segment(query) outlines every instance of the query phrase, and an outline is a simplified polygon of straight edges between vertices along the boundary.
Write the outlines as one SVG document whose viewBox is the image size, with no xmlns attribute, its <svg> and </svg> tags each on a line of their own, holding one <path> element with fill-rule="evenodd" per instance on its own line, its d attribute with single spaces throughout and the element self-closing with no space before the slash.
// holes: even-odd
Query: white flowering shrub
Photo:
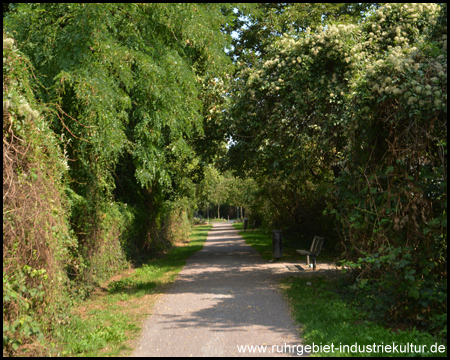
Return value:
<svg viewBox="0 0 450 360">
<path fill-rule="evenodd" d="M 3 39 L 3 47 L 11 49 L 14 49 L 14 40 L 11 38 L 6 37 L 4 38 Z"/>
<path fill-rule="evenodd" d="M 446 256 L 446 196 L 447 70 L 446 7 L 435 4 L 384 4 L 359 24 L 331 24 L 314 32 L 309 30 L 299 37 L 284 35 L 272 45 L 270 55 L 253 67 L 243 69 L 236 80 L 238 89 L 231 115 L 234 121 L 232 137 L 237 140 L 234 148 L 242 155 L 241 166 L 258 170 L 260 174 L 274 174 L 286 179 L 300 178 L 310 171 L 316 175 L 311 179 L 329 187 L 331 209 L 341 224 L 342 239 L 348 259 L 368 256 L 361 279 L 369 279 L 370 289 L 386 294 L 377 304 L 380 313 L 406 317 L 414 313 L 430 314 L 430 309 L 442 306 Z M 391 261 L 373 264 L 373 260 L 386 253 Z M 432 261 L 434 270 L 424 270 Z"/>
</svg>

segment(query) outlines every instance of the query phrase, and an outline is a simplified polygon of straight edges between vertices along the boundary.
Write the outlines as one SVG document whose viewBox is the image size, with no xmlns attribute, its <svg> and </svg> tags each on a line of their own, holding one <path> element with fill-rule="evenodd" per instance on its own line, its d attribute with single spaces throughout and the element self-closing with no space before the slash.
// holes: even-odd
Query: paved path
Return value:
<svg viewBox="0 0 450 360">
<path fill-rule="evenodd" d="M 152 314 L 146 321 L 138 344 L 131 356 L 280 356 L 289 354 L 272 351 L 272 345 L 278 345 L 280 351 L 285 344 L 297 346 L 301 344 L 297 328 L 290 317 L 287 304 L 275 286 L 275 279 L 267 268 L 266 263 L 255 250 L 246 244 L 230 223 L 214 223 L 203 249 L 191 257 L 168 292 L 159 298 L 153 309 Z M 237 345 L 267 345 L 266 353 L 243 354 L 238 351 Z"/>
</svg>

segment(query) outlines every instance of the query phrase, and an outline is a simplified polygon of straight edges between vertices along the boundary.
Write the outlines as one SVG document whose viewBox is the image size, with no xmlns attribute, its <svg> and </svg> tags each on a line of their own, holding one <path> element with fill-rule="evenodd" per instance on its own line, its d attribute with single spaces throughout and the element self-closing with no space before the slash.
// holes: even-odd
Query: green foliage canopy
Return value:
<svg viewBox="0 0 450 360">
<path fill-rule="evenodd" d="M 53 125 L 71 141 L 72 173 L 75 178 L 90 181 L 92 176 L 100 176 L 102 189 L 110 193 L 112 185 L 112 170 L 123 152 L 131 152 L 136 169 L 136 177 L 142 186 L 148 186 L 155 180 L 169 185 L 170 175 L 166 167 L 168 153 L 182 158 L 191 150 L 187 140 L 196 132 L 202 132 L 201 102 L 199 98 L 203 82 L 210 78 L 222 76 L 229 60 L 224 51 L 228 39 L 219 30 L 225 20 L 218 5 L 208 4 L 29 4 L 21 6 L 7 21 L 7 29 L 17 34 L 18 41 L 23 42 L 23 51 L 29 54 L 39 74 L 39 79 L 49 90 L 42 98 L 57 103 L 60 108 L 60 117 Z"/>
<path fill-rule="evenodd" d="M 232 23 L 227 24 L 226 31 L 231 34 L 234 30 L 238 35 L 234 37 L 230 54 L 237 61 L 249 66 L 263 58 L 270 52 L 269 48 L 274 41 L 285 33 L 299 35 L 309 27 L 314 30 L 319 26 L 335 21 L 355 23 L 361 20 L 369 9 L 379 6 L 375 3 L 258 3 L 256 4 L 238 4 L 234 10 L 237 16 Z"/>
</svg>

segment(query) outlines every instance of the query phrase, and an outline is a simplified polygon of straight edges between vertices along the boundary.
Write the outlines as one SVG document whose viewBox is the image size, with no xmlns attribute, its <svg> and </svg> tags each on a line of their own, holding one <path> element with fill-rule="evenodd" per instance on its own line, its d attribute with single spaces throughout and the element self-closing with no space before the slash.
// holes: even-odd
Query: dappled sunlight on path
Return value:
<svg viewBox="0 0 450 360">
<path fill-rule="evenodd" d="M 283 354 L 270 354 L 271 346 L 288 344 L 297 345 L 301 344 L 297 328 L 290 317 L 287 304 L 277 289 L 275 280 L 267 264 L 254 249 L 247 245 L 230 224 L 223 223 L 214 225 L 202 250 L 192 256 L 167 294 L 163 295 L 153 309 L 152 316 L 146 321 L 141 339 L 133 355 L 140 356 L 231 356 L 245 355 L 238 352 L 237 345 L 268 345 L 266 356 Z"/>
</svg>

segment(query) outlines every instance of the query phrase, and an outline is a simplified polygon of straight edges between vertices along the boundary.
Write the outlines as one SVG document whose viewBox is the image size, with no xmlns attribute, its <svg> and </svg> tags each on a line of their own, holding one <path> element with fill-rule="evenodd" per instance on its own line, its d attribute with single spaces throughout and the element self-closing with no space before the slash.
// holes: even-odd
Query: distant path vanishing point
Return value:
<svg viewBox="0 0 450 360">
<path fill-rule="evenodd" d="M 203 249 L 190 257 L 176 280 L 167 293 L 160 297 L 152 310 L 152 315 L 145 321 L 139 342 L 131 356 L 274 356 L 293 355 L 285 352 L 278 353 L 272 346 L 277 345 L 280 352 L 285 344 L 297 346 L 302 344 L 297 327 L 292 320 L 286 302 L 275 286 L 275 280 L 257 251 L 247 245 L 230 223 L 214 223 Z M 266 352 L 246 353 L 239 352 L 237 345 L 267 345 Z"/>
</svg>

